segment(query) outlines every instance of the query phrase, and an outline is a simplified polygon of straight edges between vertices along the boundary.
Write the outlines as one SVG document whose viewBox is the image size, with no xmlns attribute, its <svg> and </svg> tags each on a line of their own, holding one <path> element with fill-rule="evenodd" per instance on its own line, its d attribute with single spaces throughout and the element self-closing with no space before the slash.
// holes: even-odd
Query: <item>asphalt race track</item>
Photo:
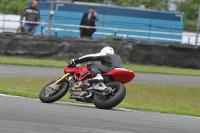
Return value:
<svg viewBox="0 0 200 133">
<path fill-rule="evenodd" d="M 200 129 L 199 125 L 200 121 L 200 118 L 183 116 L 174 115 L 170 115 L 155 113 L 138 111 L 134 111 L 119 109 L 106 110 L 102 110 L 98 109 L 93 106 L 85 105 L 81 105 L 66 103 L 59 103 L 47 104 L 41 103 L 38 99 L 34 100 L 21 98 L 15 98 L 0 96 L 0 105 L 1 109 L 0 114 L 0 132 L 3 133 L 81 133 L 145 133 L 199 133 Z"/>
<path fill-rule="evenodd" d="M 63 75 L 63 68 L 54 68 L 44 67 L 26 66 L 8 65 L 0 65 L 0 77 L 7 77 L 9 76 L 14 77 L 20 76 L 39 77 L 45 77 L 50 76 L 54 77 L 55 76 L 59 77 Z M 174 75 L 156 74 L 137 73 L 136 72 L 136 76 L 132 82 L 135 83 L 145 83 L 166 84 L 179 85 L 200 86 L 200 76 L 188 76 Z"/>
<path fill-rule="evenodd" d="M 58 102 L 50 104 L 46 104 L 42 103 L 37 99 L 29 99 L 21 97 L 13 97 L 5 95 L 0 95 L 0 133 L 81 133 L 149 133 L 200 133 L 200 118 L 187 116 L 165 114 L 141 111 L 134 111 L 122 109 L 118 109 L 104 110 L 98 109 L 92 105 L 83 105 L 68 103 Z M 2 77 L 6 76 L 10 77 L 25 76 L 35 77 L 46 76 L 59 76 L 63 74 L 63 69 L 52 68 L 38 67 L 19 66 L 5 65 L 0 65 L 0 76 Z M 189 85 L 200 86 L 199 77 L 171 75 L 160 75 L 148 74 L 136 73 L 136 77 L 133 83 L 153 83 L 176 84 Z"/>
</svg>

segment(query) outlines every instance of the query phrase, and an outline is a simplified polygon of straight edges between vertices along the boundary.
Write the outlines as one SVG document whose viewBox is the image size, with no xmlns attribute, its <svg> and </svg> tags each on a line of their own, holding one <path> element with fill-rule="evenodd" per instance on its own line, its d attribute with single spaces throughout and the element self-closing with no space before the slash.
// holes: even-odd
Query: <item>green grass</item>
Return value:
<svg viewBox="0 0 200 133">
<path fill-rule="evenodd" d="M 186 75 L 193 76 L 200 76 L 200 70 L 190 69 L 177 68 L 164 66 L 148 65 L 130 64 L 123 64 L 123 67 L 134 71 L 135 72 L 149 73 L 166 74 Z M 8 64 L 21 65 L 36 66 L 53 67 L 57 67 L 62 68 L 66 65 L 66 61 L 64 60 L 58 60 L 44 59 L 40 59 L 24 58 L 16 56 L 0 56 L 0 64 Z"/>
<path fill-rule="evenodd" d="M 40 59 L 26 58 L 15 56 L 0 56 L 0 64 L 7 64 L 20 65 L 35 66 L 53 67 L 63 68 L 66 64 L 67 61 L 62 60 L 58 60 L 44 59 Z"/>
<path fill-rule="evenodd" d="M 163 74 L 181 75 L 196 76 L 200 76 L 200 68 L 199 70 L 195 69 L 189 69 L 179 68 L 164 66 L 148 65 L 131 64 L 124 64 L 123 66 L 128 69 L 132 70 L 136 72 L 148 73 Z"/>
<path fill-rule="evenodd" d="M 126 97 L 122 103 L 116 107 L 138 110 L 142 110 L 160 112 L 178 114 L 182 114 L 196 116 L 200 117 L 200 103 L 199 105 L 200 97 L 200 87 L 181 86 L 169 85 L 144 84 L 143 84 L 127 84 L 127 93 Z M 38 78 L 16 77 L 11 78 L 0 78 L 0 93 L 12 95 L 21 96 L 32 98 L 38 98 L 39 93 L 42 87 L 47 83 L 52 80 L 58 77 Z M 150 73 L 169 74 L 188 75 L 192 76 L 200 76 L 200 70 L 188 69 L 177 68 L 162 66 L 149 65 L 129 64 L 122 64 L 126 68 L 138 72 Z M 54 67 L 58 67 L 63 68 L 66 64 L 65 60 L 38 59 L 24 58 L 15 56 L 0 56 L 0 64 L 7 64 L 22 65 L 35 66 Z M 61 99 L 62 101 L 75 102 L 75 100 L 69 100 L 67 95 Z"/>
<path fill-rule="evenodd" d="M 200 116 L 200 105 L 199 103 L 200 99 L 199 94 L 200 96 L 200 87 L 183 86 L 173 85 L 167 85 L 147 84 L 127 84 L 126 86 L 128 92 L 126 98 L 123 102 L 119 107 L 127 108 L 137 110 L 147 110 L 151 111 L 167 113 L 178 114 L 183 114 L 196 116 Z"/>
<path fill-rule="evenodd" d="M 173 85 L 166 85 L 146 84 L 127 84 L 126 86 L 127 90 L 127 94 L 125 98 L 122 103 L 117 106 L 119 108 L 125 108 L 137 110 L 141 110 L 159 112 L 177 114 L 182 114 L 187 115 L 196 116 L 200 117 L 200 103 L 199 105 L 200 97 L 200 87 L 181 86 Z M 40 91 L 44 86 L 46 84 L 52 80 L 56 79 L 56 77 L 40 78 L 15 77 L 6 78 L 2 77 L 1 79 L 0 77 L 0 93 L 12 95 L 21 96 L 32 98 L 38 98 L 39 93 Z M 70 100 L 68 99 L 68 95 L 66 95 L 60 100 L 70 102 L 75 102 L 75 100 Z"/>
</svg>

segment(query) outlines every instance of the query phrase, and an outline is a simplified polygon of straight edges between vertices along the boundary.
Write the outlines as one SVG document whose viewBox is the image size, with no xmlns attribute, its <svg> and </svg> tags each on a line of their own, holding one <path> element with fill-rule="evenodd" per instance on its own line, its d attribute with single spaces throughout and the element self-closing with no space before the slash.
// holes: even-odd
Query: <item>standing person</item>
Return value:
<svg viewBox="0 0 200 133">
<path fill-rule="evenodd" d="M 95 9 L 92 5 L 90 8 L 89 6 L 89 12 L 84 13 L 84 14 L 81 20 L 80 25 L 83 26 L 90 26 L 93 28 L 86 28 L 80 27 L 80 37 L 92 37 L 92 35 L 96 30 L 95 25 L 96 27 L 95 22 L 97 19 L 98 21 L 98 16 L 96 12 L 95 13 Z"/>
<path fill-rule="evenodd" d="M 36 0 L 33 0 L 30 6 L 25 7 L 21 15 L 20 20 L 20 26 L 23 27 L 23 22 L 21 22 L 24 18 L 25 16 L 25 21 L 40 22 L 40 12 L 38 8 L 37 7 L 38 4 Z M 26 22 L 24 25 L 24 29 L 25 31 L 23 32 L 30 34 L 34 34 L 37 28 L 37 26 L 40 24 L 35 24 Z"/>
</svg>

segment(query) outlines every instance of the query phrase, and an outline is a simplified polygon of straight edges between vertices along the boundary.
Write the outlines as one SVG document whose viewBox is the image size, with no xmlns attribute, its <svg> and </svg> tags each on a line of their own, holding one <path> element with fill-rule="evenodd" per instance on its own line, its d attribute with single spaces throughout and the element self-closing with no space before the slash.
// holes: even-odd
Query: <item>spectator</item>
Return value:
<svg viewBox="0 0 200 133">
<path fill-rule="evenodd" d="M 90 26 L 93 28 L 86 28 L 80 27 L 80 37 L 92 37 L 92 35 L 96 30 L 95 25 L 95 21 L 98 20 L 98 16 L 96 12 L 95 13 L 95 9 L 92 5 L 89 9 L 89 12 L 84 13 L 84 14 L 81 21 L 80 25 L 83 26 Z"/>
<path fill-rule="evenodd" d="M 149 6 L 147 5 L 145 5 L 145 9 L 149 9 Z"/>
<path fill-rule="evenodd" d="M 25 7 L 21 15 L 20 20 L 20 26 L 23 27 L 23 22 L 21 22 L 24 18 L 25 16 L 25 21 L 40 22 L 40 12 L 38 8 L 37 7 L 38 4 L 36 0 L 33 0 L 30 6 Z M 24 25 L 24 29 L 25 31 L 23 32 L 30 34 L 34 34 L 37 28 L 37 27 L 39 24 L 30 23 L 26 22 Z"/>
</svg>

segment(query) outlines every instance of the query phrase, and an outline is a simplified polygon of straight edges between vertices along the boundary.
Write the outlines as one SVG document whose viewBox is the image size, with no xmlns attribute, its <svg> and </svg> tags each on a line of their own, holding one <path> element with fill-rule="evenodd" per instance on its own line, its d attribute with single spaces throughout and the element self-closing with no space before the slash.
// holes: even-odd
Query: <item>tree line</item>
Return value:
<svg viewBox="0 0 200 133">
<path fill-rule="evenodd" d="M 197 21 L 198 17 L 198 11 L 200 0 L 185 0 L 185 2 L 177 3 L 176 2 L 177 8 L 177 9 L 179 12 L 183 12 L 185 13 L 184 20 L 184 30 L 188 30 L 192 31 L 196 30 Z M 163 10 L 167 10 L 167 4 L 163 2 L 163 0 L 112 0 L 113 4 L 120 6 L 128 6 L 137 7 L 143 4 L 143 5 L 147 5 L 149 8 L 154 9 Z M 21 13 L 23 9 L 27 4 L 30 0 L 0 0 L 0 13 L 13 14 L 21 14 Z M 76 1 L 85 2 L 104 3 L 104 0 L 74 0 Z M 43 0 L 37 0 L 40 1 L 45 1 Z M 164 0 L 165 1 L 167 0 Z"/>
</svg>

